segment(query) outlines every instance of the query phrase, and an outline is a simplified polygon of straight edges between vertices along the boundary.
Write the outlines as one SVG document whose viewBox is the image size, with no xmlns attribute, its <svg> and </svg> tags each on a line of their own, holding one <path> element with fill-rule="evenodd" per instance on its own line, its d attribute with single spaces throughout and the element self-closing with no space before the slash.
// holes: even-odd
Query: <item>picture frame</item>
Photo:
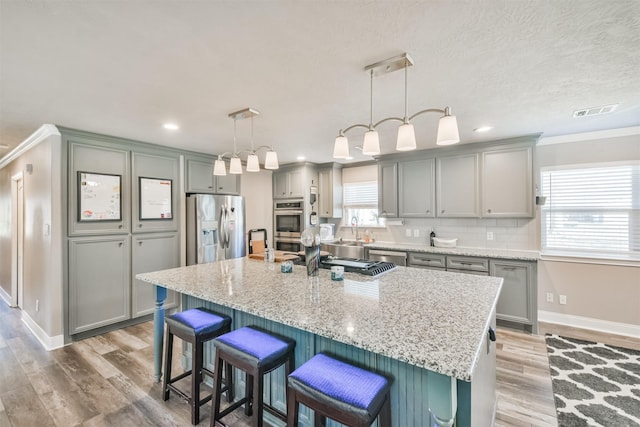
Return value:
<svg viewBox="0 0 640 427">
<path fill-rule="evenodd" d="M 139 177 L 139 220 L 173 220 L 173 215 L 172 179 L 164 179 L 144 177 Z"/>
<path fill-rule="evenodd" d="M 78 222 L 122 221 L 122 203 L 121 199 L 122 183 L 122 175 L 77 171 L 78 205 Z"/>
</svg>

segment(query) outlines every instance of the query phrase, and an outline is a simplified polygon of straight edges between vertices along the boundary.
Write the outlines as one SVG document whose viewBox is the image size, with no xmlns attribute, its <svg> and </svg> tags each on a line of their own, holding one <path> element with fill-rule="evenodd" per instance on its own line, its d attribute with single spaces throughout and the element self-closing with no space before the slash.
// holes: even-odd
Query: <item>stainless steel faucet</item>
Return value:
<svg viewBox="0 0 640 427">
<path fill-rule="evenodd" d="M 352 228 L 351 230 L 353 235 L 354 226 L 353 225 L 355 222 L 355 237 L 356 241 L 360 240 L 359 228 L 358 223 L 358 218 L 355 216 L 354 215 L 351 219 Z"/>
</svg>

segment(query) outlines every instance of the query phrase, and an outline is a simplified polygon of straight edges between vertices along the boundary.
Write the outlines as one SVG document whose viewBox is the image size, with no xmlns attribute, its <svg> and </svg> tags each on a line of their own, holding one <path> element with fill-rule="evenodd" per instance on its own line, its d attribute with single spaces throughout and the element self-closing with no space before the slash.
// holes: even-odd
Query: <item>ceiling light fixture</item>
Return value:
<svg viewBox="0 0 640 427">
<path fill-rule="evenodd" d="M 246 164 L 246 170 L 249 172 L 256 172 L 260 171 L 259 159 L 256 153 L 262 149 L 267 149 L 264 166 L 265 169 L 278 169 L 279 167 L 277 154 L 271 146 L 264 145 L 254 149 L 253 132 L 253 117 L 261 113 L 253 108 L 248 108 L 228 114 L 234 121 L 233 153 L 226 152 L 218 156 L 214 163 L 214 169 L 213 174 L 217 176 L 226 176 L 226 165 L 223 158 L 228 155 L 231 155 L 229 171 L 230 174 L 242 174 L 242 163 L 239 155 L 243 153 L 248 153 Z M 245 119 L 251 118 L 251 145 L 250 149 L 237 151 L 237 120 Z"/>
<path fill-rule="evenodd" d="M 355 124 L 340 130 L 335 140 L 333 157 L 345 159 L 350 158 L 348 140 L 344 134 L 352 129 L 360 127 L 366 129 L 362 150 L 363 154 L 372 156 L 380 154 L 379 137 L 376 128 L 381 124 L 387 121 L 398 121 L 402 123 L 398 130 L 396 150 L 405 151 L 416 149 L 416 142 L 414 128 L 410 121 L 421 114 L 433 112 L 444 114 L 439 121 L 436 143 L 440 145 L 451 145 L 460 141 L 456 117 L 452 115 L 449 106 L 442 109 L 428 109 L 422 110 L 410 116 L 408 114 L 408 67 L 413 65 L 413 60 L 407 53 L 366 66 L 364 70 L 370 74 L 370 121 L 368 125 L 362 124 Z M 395 71 L 405 69 L 405 109 L 403 118 L 395 117 L 387 117 L 373 124 L 373 75 L 380 75 Z"/>
</svg>

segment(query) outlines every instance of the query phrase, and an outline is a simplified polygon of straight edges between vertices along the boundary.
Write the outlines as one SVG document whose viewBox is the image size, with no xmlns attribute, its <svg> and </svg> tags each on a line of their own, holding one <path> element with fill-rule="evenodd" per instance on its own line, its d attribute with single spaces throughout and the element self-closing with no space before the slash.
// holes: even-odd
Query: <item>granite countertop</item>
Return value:
<svg viewBox="0 0 640 427">
<path fill-rule="evenodd" d="M 433 247 L 426 244 L 397 243 L 393 242 L 384 242 L 380 242 L 366 243 L 362 246 L 372 249 L 391 250 L 397 250 L 411 252 L 416 252 L 433 253 L 451 255 L 470 256 L 492 258 L 506 259 L 528 261 L 537 261 L 540 256 L 539 251 L 525 250 L 518 250 L 491 248 L 465 247 L 446 248 L 440 247 Z"/>
<path fill-rule="evenodd" d="M 317 278 L 308 278 L 305 266 L 295 266 L 290 274 L 280 273 L 280 264 L 267 263 L 246 258 L 235 259 L 136 275 L 138 279 L 205 300 L 245 312 L 360 348 L 465 381 L 471 381 L 479 352 L 491 321 L 490 315 L 496 304 L 502 282 L 502 278 L 471 275 L 401 267 L 374 278 L 353 273 L 345 273 L 345 281 L 331 281 L 329 270 L 321 269 Z"/>
</svg>

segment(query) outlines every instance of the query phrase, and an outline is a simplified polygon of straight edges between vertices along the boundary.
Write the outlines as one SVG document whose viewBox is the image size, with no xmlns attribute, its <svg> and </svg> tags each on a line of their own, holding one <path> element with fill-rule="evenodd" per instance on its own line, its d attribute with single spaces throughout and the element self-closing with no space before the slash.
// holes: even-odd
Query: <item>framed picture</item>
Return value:
<svg viewBox="0 0 640 427">
<path fill-rule="evenodd" d="M 121 204 L 121 175 L 104 174 L 79 171 L 77 179 L 78 183 L 78 221 L 83 222 L 108 221 L 119 221 L 122 219 Z"/>
<path fill-rule="evenodd" d="M 162 179 L 139 177 L 139 220 L 169 220 L 173 219 L 172 212 L 172 180 L 168 179 Z"/>
</svg>

